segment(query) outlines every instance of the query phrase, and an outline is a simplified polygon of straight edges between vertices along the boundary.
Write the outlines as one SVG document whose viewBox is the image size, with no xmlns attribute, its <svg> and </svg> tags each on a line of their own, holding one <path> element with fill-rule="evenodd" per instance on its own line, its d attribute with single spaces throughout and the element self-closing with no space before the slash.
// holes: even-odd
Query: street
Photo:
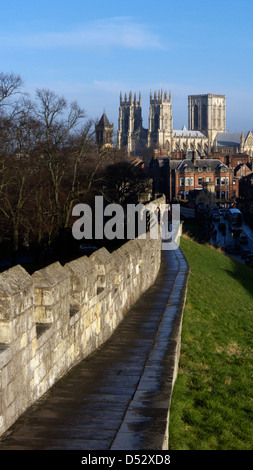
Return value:
<svg viewBox="0 0 253 470">
<path fill-rule="evenodd" d="M 253 255 L 253 230 L 243 221 L 242 227 L 242 231 L 241 236 L 247 237 L 245 242 L 243 243 L 240 242 L 240 236 L 238 240 L 232 236 L 229 226 L 228 220 L 224 216 L 224 214 L 220 214 L 220 221 L 212 221 L 214 228 L 212 235 L 210 239 L 210 243 L 218 247 L 219 246 L 225 249 L 225 251 L 228 255 L 245 264 L 245 260 L 241 256 L 247 252 Z M 219 229 L 219 224 L 221 223 L 225 224 L 227 230 L 223 231 Z"/>
</svg>

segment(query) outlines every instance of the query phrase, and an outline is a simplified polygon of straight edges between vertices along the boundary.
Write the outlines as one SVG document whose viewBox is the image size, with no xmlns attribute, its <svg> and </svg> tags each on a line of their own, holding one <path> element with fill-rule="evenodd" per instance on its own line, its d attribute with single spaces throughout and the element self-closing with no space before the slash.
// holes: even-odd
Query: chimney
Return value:
<svg viewBox="0 0 253 470">
<path fill-rule="evenodd" d="M 195 165 L 196 161 L 196 151 L 193 151 L 192 154 L 192 161 Z"/>
</svg>

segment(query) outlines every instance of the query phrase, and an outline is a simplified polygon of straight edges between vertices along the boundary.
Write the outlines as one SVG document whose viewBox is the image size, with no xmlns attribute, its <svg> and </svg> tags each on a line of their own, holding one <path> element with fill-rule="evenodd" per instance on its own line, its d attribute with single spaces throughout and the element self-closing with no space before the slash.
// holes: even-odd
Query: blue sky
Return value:
<svg viewBox="0 0 253 470">
<path fill-rule="evenodd" d="M 33 95 L 35 88 L 50 88 L 70 101 L 75 100 L 86 110 L 87 117 L 97 119 L 105 112 L 117 131 L 118 124 L 119 93 L 142 92 L 143 126 L 148 127 L 149 92 L 161 89 L 172 92 L 172 108 L 174 129 L 180 129 L 184 124 L 188 127 L 188 95 L 202 93 L 225 94 L 227 103 L 227 131 L 253 130 L 253 38 L 252 34 L 253 0 L 126 0 L 8 0 L 0 0 L 1 8 L 0 53 L 0 71 L 20 74 L 24 81 L 26 89 Z"/>
</svg>

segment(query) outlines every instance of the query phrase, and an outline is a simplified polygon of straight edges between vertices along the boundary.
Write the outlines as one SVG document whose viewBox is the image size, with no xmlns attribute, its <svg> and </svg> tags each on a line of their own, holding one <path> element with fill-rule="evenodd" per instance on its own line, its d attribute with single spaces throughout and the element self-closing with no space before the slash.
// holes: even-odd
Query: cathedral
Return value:
<svg viewBox="0 0 253 470">
<path fill-rule="evenodd" d="M 228 148 L 237 153 L 247 152 L 251 157 L 253 152 L 253 136 L 250 131 L 234 133 L 226 132 L 226 99 L 224 95 L 204 94 L 206 95 L 192 95 L 188 96 L 188 129 L 184 126 L 179 130 L 174 130 L 173 125 L 171 92 L 167 93 L 160 90 L 150 94 L 149 119 L 148 129 L 143 128 L 141 101 L 141 92 L 137 100 L 136 92 L 133 96 L 131 91 L 127 98 L 127 93 L 122 99 L 122 92 L 120 96 L 119 117 L 118 122 L 117 145 L 118 149 L 125 149 L 129 154 L 138 155 L 147 147 L 166 151 L 168 156 L 173 152 L 185 152 L 194 151 L 197 156 L 202 157 L 208 156 L 212 150 L 228 152 Z"/>
</svg>

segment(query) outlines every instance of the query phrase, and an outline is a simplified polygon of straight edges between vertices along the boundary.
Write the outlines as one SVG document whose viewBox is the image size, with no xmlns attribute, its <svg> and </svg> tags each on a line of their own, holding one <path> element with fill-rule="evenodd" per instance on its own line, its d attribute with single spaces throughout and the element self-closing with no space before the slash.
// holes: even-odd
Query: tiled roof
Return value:
<svg viewBox="0 0 253 470">
<path fill-rule="evenodd" d="M 241 136 L 242 132 L 227 132 L 221 133 L 223 132 L 219 133 L 218 133 L 216 137 L 218 146 L 228 147 L 239 146 L 240 144 Z M 244 136 L 245 139 L 250 131 L 245 131 L 247 132 L 243 132 Z"/>
<path fill-rule="evenodd" d="M 173 136 L 176 137 L 196 137 L 203 138 L 206 136 L 199 131 L 192 130 L 192 131 L 187 130 L 185 125 L 184 125 L 181 130 L 174 130 L 173 132 Z"/>
<path fill-rule="evenodd" d="M 170 163 L 170 168 L 173 169 L 177 169 L 179 170 L 184 168 L 187 167 L 191 169 L 198 168 L 210 168 L 211 172 L 220 167 L 222 167 L 228 169 L 228 167 L 222 162 L 218 159 L 196 159 L 195 163 L 194 161 L 188 159 L 185 159 L 181 161 L 175 160 L 171 160 Z"/>
</svg>

